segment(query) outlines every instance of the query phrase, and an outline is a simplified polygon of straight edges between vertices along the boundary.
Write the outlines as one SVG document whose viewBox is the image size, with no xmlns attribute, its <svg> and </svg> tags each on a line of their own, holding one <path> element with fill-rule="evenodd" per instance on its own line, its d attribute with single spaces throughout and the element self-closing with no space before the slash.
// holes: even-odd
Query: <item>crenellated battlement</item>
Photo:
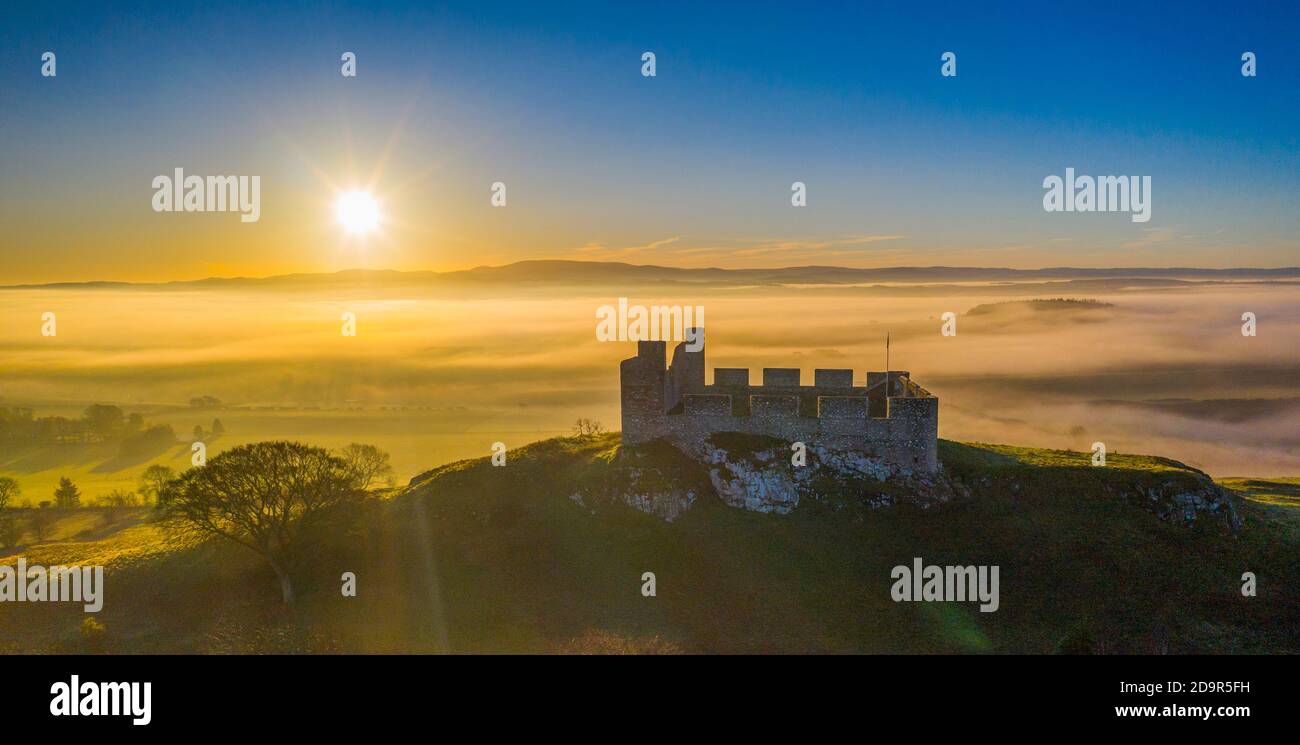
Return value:
<svg viewBox="0 0 1300 745">
<path fill-rule="evenodd" d="M 751 384 L 748 368 L 715 368 L 711 385 L 705 383 L 704 349 L 691 353 L 683 343 L 675 347 L 672 363 L 665 368 L 665 341 L 638 341 L 638 355 L 621 363 L 623 441 L 629 445 L 662 437 L 688 450 L 696 450 L 714 432 L 737 432 L 757 434 L 866 453 L 894 465 L 916 470 L 937 470 L 937 398 L 911 380 L 909 371 L 866 371 L 862 385 L 855 385 L 853 369 L 815 369 L 812 385 L 803 385 L 799 368 L 763 368 L 760 384 Z"/>
</svg>

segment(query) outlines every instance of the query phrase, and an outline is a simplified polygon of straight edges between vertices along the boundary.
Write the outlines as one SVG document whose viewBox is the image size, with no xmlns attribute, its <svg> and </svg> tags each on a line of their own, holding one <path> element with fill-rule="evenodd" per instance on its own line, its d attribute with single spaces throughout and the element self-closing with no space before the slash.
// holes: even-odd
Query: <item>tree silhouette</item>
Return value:
<svg viewBox="0 0 1300 745">
<path fill-rule="evenodd" d="M 357 443 L 351 443 L 341 451 L 340 455 L 347 464 L 357 483 L 363 489 L 370 489 L 377 483 L 384 483 L 391 479 L 392 469 L 388 454 L 372 445 Z"/>
<path fill-rule="evenodd" d="M 121 520 L 126 509 L 137 504 L 138 499 L 135 493 L 119 489 L 115 489 L 99 499 L 99 503 L 103 508 L 104 521 L 106 525 L 113 525 Z"/>
<path fill-rule="evenodd" d="M 7 509 L 10 502 L 14 500 L 22 493 L 17 481 L 10 477 L 0 477 L 0 547 L 8 548 L 17 546 L 20 536 L 20 531 L 16 515 Z"/>
<path fill-rule="evenodd" d="M 50 503 L 49 501 L 41 501 L 38 508 L 32 512 L 31 521 L 32 530 L 38 540 L 44 540 L 48 532 L 49 527 L 52 522 Z"/>
<path fill-rule="evenodd" d="M 146 505 L 152 500 L 154 504 L 161 504 L 165 501 L 164 497 L 167 486 L 175 477 L 175 472 L 168 466 L 161 464 L 153 464 L 146 468 L 142 475 L 137 489 Z"/>
<path fill-rule="evenodd" d="M 95 404 L 85 408 L 84 417 L 88 427 L 93 435 L 103 441 L 110 441 L 121 436 L 125 430 L 126 422 L 123 411 L 118 406 Z"/>
<path fill-rule="evenodd" d="M 203 537 L 221 536 L 261 554 L 276 574 L 285 604 L 293 604 L 295 596 L 291 575 L 297 539 L 307 527 L 334 508 L 361 498 L 365 493 L 345 461 L 323 449 L 299 443 L 278 441 L 256 443 L 232 448 L 209 460 L 205 466 L 190 469 L 168 488 L 167 517 L 175 530 Z"/>
<path fill-rule="evenodd" d="M 21 494 L 21 489 L 18 481 L 10 477 L 0 476 L 0 510 L 4 510 L 8 506 L 10 502 L 16 500 Z"/>
<path fill-rule="evenodd" d="M 577 435 L 584 437 L 597 435 L 603 433 L 604 429 L 602 424 L 598 421 L 585 418 L 580 418 L 575 421 L 574 430 Z"/>
<path fill-rule="evenodd" d="M 55 506 L 59 509 L 64 510 L 73 509 L 80 506 L 80 491 L 70 479 L 66 477 L 60 477 L 59 483 L 54 492 L 55 502 Z"/>
</svg>

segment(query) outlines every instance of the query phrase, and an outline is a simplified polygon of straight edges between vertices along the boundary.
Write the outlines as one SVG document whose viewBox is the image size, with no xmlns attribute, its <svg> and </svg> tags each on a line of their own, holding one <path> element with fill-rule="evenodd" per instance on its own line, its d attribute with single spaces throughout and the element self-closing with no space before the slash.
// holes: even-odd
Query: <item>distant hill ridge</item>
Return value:
<svg viewBox="0 0 1300 745">
<path fill-rule="evenodd" d="M 1093 268 L 1059 267 L 1028 269 L 947 266 L 864 268 L 813 265 L 762 269 L 687 268 L 608 262 L 561 260 L 527 260 L 499 266 L 485 266 L 449 272 L 351 269 L 330 273 L 297 273 L 259 277 L 218 277 L 160 282 L 135 282 L 103 280 L 5 285 L 1 289 L 66 289 L 159 288 L 194 289 L 235 287 L 260 288 L 282 288 L 288 286 L 382 286 L 449 285 L 469 287 L 498 284 L 526 284 L 562 286 L 622 283 L 712 286 L 760 285 L 850 285 L 874 282 L 1020 282 L 1032 280 L 1101 280 L 1124 279 L 1165 280 L 1279 280 L 1300 279 L 1300 267 L 1215 269 L 1188 267 L 1156 268 Z"/>
</svg>

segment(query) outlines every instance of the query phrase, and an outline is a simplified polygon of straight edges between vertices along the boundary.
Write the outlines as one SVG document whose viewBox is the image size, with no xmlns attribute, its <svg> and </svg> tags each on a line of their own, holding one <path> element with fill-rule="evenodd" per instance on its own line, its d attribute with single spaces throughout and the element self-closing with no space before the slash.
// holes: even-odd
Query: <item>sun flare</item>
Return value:
<svg viewBox="0 0 1300 745">
<path fill-rule="evenodd" d="M 369 193 L 358 189 L 344 192 L 338 196 L 335 205 L 335 215 L 337 220 L 349 234 L 360 235 L 370 233 L 378 226 L 380 219 L 380 211 L 378 201 Z"/>
</svg>

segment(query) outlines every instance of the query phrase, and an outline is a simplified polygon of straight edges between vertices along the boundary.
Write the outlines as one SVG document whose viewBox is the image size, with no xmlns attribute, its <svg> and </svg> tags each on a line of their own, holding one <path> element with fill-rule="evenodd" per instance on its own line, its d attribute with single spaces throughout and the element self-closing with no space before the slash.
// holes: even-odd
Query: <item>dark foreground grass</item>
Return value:
<svg viewBox="0 0 1300 745">
<path fill-rule="evenodd" d="M 943 442 L 941 455 L 951 474 L 972 488 L 972 497 L 925 510 L 903 506 L 871 511 L 851 498 L 803 504 L 789 516 L 764 515 L 728 508 L 708 493 L 671 525 L 616 503 L 579 504 L 569 497 L 585 484 L 620 477 L 617 435 L 547 440 L 511 452 L 506 468 L 492 467 L 487 459 L 458 462 L 423 474 L 388 501 L 378 501 L 313 536 L 312 550 L 299 571 L 303 599 L 292 613 L 279 608 L 274 580 L 248 551 L 225 545 L 182 546 L 111 571 L 101 634 L 81 633 L 82 613 L 50 606 L 0 607 L 0 627 L 19 649 L 137 651 L 501 651 L 936 652 L 1293 652 L 1300 649 L 1300 555 L 1286 506 L 1241 503 L 1245 528 L 1233 534 L 1222 520 L 1203 518 L 1190 527 L 1167 523 L 1114 494 L 1120 489 L 1172 479 L 1196 483 L 1205 476 L 1171 460 L 1135 456 L 1109 457 L 1107 469 L 1090 468 L 1087 454 Z M 890 570 L 916 557 L 927 563 L 1000 566 L 1000 609 L 982 614 L 975 603 L 894 603 Z M 661 487 L 707 488 L 707 473 L 674 451 L 647 449 L 633 462 Z M 338 590 L 343 571 L 357 574 L 358 596 L 344 599 Z M 1258 575 L 1258 597 L 1241 597 L 1241 574 Z M 644 572 L 655 573 L 657 596 L 641 596 Z"/>
</svg>

